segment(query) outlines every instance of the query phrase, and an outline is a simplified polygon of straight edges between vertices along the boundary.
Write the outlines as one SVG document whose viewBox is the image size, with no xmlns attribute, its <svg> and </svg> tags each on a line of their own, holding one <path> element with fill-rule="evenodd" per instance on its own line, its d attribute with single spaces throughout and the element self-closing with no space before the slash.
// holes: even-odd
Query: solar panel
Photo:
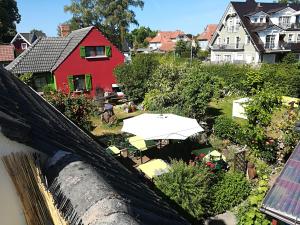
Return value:
<svg viewBox="0 0 300 225">
<path fill-rule="evenodd" d="M 263 204 L 262 209 L 265 213 L 270 215 L 285 222 L 296 224 L 300 223 L 300 143 L 296 148 L 286 164 L 282 172 L 269 192 L 264 200 Z"/>
</svg>

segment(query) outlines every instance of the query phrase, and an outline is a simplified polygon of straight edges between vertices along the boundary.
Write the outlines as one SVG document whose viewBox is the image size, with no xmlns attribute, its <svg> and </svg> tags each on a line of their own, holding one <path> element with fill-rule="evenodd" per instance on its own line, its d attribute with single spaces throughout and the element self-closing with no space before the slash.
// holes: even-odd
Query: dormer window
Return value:
<svg viewBox="0 0 300 225">
<path fill-rule="evenodd" d="M 264 19 L 263 17 L 260 17 L 260 23 L 263 23 Z"/>
<path fill-rule="evenodd" d="M 28 48 L 28 44 L 26 43 L 21 43 L 21 48 L 22 50 L 26 50 Z"/>
<path fill-rule="evenodd" d="M 280 16 L 279 19 L 279 26 L 287 27 L 291 27 L 290 26 L 291 17 L 289 16 Z"/>
<path fill-rule="evenodd" d="M 254 18 L 254 22 L 257 23 L 258 22 L 258 18 Z"/>
</svg>

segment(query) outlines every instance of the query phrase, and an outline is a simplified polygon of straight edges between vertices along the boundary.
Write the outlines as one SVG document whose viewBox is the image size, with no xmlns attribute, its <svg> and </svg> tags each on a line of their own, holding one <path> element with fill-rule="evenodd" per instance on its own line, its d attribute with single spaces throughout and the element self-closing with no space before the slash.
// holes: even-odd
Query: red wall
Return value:
<svg viewBox="0 0 300 225">
<path fill-rule="evenodd" d="M 65 60 L 54 72 L 57 88 L 58 90 L 69 91 L 68 83 L 67 79 L 69 75 L 74 75 L 91 74 L 92 78 L 92 89 L 90 92 L 90 96 L 95 96 L 95 91 L 96 87 L 100 87 L 107 91 L 111 91 L 111 85 L 116 82 L 113 71 L 117 65 L 124 63 L 124 55 L 111 43 L 105 38 L 97 28 L 93 28 L 90 32 L 77 47 Z M 86 59 L 80 57 L 80 46 L 111 46 L 112 56 L 108 58 L 98 59 Z"/>
<path fill-rule="evenodd" d="M 15 40 L 13 44 L 15 48 L 15 51 L 17 56 L 21 54 L 24 50 L 22 50 L 21 45 L 23 43 L 27 43 L 28 47 L 29 47 L 28 43 L 21 39 L 16 39 L 18 40 Z"/>
</svg>

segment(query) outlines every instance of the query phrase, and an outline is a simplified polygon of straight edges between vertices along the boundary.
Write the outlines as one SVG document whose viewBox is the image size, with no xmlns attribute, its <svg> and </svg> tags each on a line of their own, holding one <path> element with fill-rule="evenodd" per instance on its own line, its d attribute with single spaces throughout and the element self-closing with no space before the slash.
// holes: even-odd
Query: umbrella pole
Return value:
<svg viewBox="0 0 300 225">
<path fill-rule="evenodd" d="M 140 151 L 140 155 L 141 165 L 143 163 L 142 160 L 142 151 Z"/>
</svg>

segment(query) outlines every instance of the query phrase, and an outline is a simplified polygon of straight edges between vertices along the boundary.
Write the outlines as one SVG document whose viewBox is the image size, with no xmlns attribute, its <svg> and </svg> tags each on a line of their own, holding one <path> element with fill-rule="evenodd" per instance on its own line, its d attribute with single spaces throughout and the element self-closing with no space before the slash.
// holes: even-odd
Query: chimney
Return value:
<svg viewBox="0 0 300 225">
<path fill-rule="evenodd" d="M 61 25 L 60 26 L 60 35 L 61 37 L 65 37 L 69 35 L 70 31 L 70 26 L 67 24 L 63 24 Z"/>
</svg>

